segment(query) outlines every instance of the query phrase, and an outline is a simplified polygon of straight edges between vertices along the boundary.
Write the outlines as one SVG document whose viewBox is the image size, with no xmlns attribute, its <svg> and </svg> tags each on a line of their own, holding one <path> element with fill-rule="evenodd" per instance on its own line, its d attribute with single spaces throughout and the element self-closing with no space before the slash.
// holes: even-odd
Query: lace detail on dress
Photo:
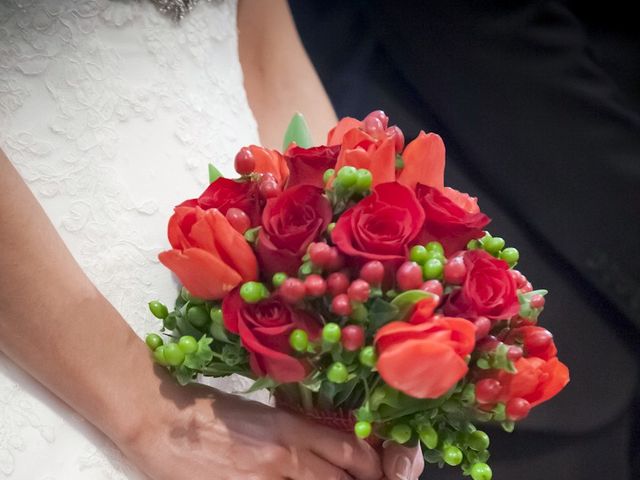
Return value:
<svg viewBox="0 0 640 480">
<path fill-rule="evenodd" d="M 159 264 L 156 254 L 167 248 L 166 223 L 174 205 L 201 192 L 207 179 L 207 164 L 212 161 L 224 172 L 231 174 L 234 155 L 242 145 L 258 142 L 256 125 L 247 103 L 237 54 L 236 1 L 203 2 L 179 23 L 158 13 L 149 1 L 71 0 L 1 0 L 0 5 L 0 145 L 31 188 L 81 267 L 140 336 L 159 326 L 145 306 L 148 301 L 156 298 L 171 304 L 178 291 L 170 272 Z M 0 355 L 0 470 L 7 478 L 44 478 L 135 478 L 121 463 L 82 420 L 69 420 L 72 412 L 46 392 L 34 388 L 29 394 L 22 390 L 26 376 L 17 383 L 3 373 L 17 368 Z M 51 444 L 57 455 L 67 459 L 58 471 L 48 471 L 32 457 Z M 226 390 L 242 390 L 247 382 L 234 378 L 215 383 Z"/>
</svg>

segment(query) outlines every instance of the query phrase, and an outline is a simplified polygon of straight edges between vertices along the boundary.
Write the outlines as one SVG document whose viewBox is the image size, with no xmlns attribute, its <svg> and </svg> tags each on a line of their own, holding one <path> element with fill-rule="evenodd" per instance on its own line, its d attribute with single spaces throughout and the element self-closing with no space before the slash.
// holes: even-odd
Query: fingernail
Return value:
<svg viewBox="0 0 640 480">
<path fill-rule="evenodd" d="M 394 468 L 398 480 L 413 480 L 410 478 L 412 467 L 412 463 L 410 459 L 406 456 L 402 456 L 397 459 Z"/>
</svg>

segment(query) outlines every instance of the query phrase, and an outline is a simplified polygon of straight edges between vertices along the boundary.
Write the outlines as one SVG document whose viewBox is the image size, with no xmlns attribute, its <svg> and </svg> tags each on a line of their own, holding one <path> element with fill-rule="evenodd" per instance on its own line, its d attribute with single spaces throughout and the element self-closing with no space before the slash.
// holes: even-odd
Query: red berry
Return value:
<svg viewBox="0 0 640 480">
<path fill-rule="evenodd" d="M 514 280 L 515 281 L 518 288 L 520 288 L 524 286 L 527 282 L 526 278 L 520 271 L 511 269 L 507 271 L 509 272 L 509 274 Z"/>
<path fill-rule="evenodd" d="M 309 248 L 309 255 L 312 263 L 317 266 L 323 268 L 331 262 L 333 255 L 331 252 L 331 247 L 327 243 L 321 242 L 316 243 L 312 243 Z"/>
<path fill-rule="evenodd" d="M 476 341 L 484 338 L 488 335 L 492 325 L 491 321 L 487 317 L 481 316 L 476 318 L 473 322 L 476 327 Z"/>
<path fill-rule="evenodd" d="M 388 123 L 388 118 L 386 114 L 381 110 L 375 110 L 368 114 L 363 121 L 364 126 L 365 130 L 369 131 L 368 127 L 375 124 L 376 128 L 380 124 L 380 130 L 386 130 Z"/>
<path fill-rule="evenodd" d="M 488 335 L 477 342 L 476 346 L 479 351 L 484 352 L 490 352 L 496 349 L 501 342 L 493 335 Z"/>
<path fill-rule="evenodd" d="M 280 193 L 277 182 L 274 180 L 269 179 L 260 182 L 259 187 L 259 191 L 262 196 L 266 199 L 272 198 L 276 196 Z"/>
<path fill-rule="evenodd" d="M 402 291 L 417 289 L 421 286 L 423 281 L 422 272 L 422 268 L 415 262 L 408 261 L 402 264 L 396 273 L 396 277 L 398 288 Z"/>
<path fill-rule="evenodd" d="M 310 274 L 312 275 L 307 276 L 304 282 L 307 294 L 314 297 L 319 297 L 325 294 L 327 288 L 327 284 L 325 280 L 319 275 L 315 274 Z"/>
<path fill-rule="evenodd" d="M 369 297 L 371 289 L 369 284 L 365 281 L 361 279 L 355 279 L 348 288 L 347 293 L 350 299 L 354 301 L 363 303 L 367 301 Z"/>
<path fill-rule="evenodd" d="M 359 349 L 364 345 L 365 337 L 364 330 L 361 326 L 355 325 L 348 325 L 342 329 L 342 334 L 341 339 L 343 347 L 348 351 L 355 351 Z"/>
<path fill-rule="evenodd" d="M 360 272 L 360 278 L 367 282 L 371 285 L 380 285 L 382 282 L 384 277 L 385 271 L 383 264 L 380 261 L 375 260 L 367 262 L 361 269 Z"/>
<path fill-rule="evenodd" d="M 492 403 L 496 402 L 500 394 L 502 386 L 498 380 L 491 378 L 486 378 L 478 381 L 475 385 L 475 394 L 477 402 L 481 404 L 485 404 Z"/>
<path fill-rule="evenodd" d="M 539 294 L 536 294 L 530 297 L 530 304 L 532 308 L 542 308 L 545 304 L 545 297 Z"/>
<path fill-rule="evenodd" d="M 444 267 L 444 281 L 450 284 L 459 285 L 463 283 L 466 276 L 467 270 L 464 261 L 464 257 L 460 256 L 456 256 L 449 259 Z"/>
<path fill-rule="evenodd" d="M 241 175 L 249 175 L 254 171 L 256 163 L 252 151 L 247 147 L 242 147 L 235 157 L 235 168 L 237 172 Z"/>
<path fill-rule="evenodd" d="M 521 358 L 523 355 L 523 351 L 520 347 L 513 345 L 514 346 L 510 346 L 507 352 L 507 356 L 508 360 L 514 362 Z"/>
<path fill-rule="evenodd" d="M 294 304 L 302 300 L 306 293 L 306 288 L 304 283 L 300 280 L 296 278 L 288 277 L 282 284 L 279 289 L 280 294 L 286 302 Z"/>
<path fill-rule="evenodd" d="M 438 296 L 438 297 L 442 297 L 443 291 L 443 286 L 440 281 L 436 279 L 432 279 L 424 282 L 421 286 L 420 289 L 427 292 L 432 293 Z"/>
<path fill-rule="evenodd" d="M 366 117 L 363 123 L 364 128 L 367 133 L 374 137 L 378 137 L 384 130 L 383 124 L 379 118 L 373 117 Z"/>
<path fill-rule="evenodd" d="M 330 258 L 325 268 L 330 271 L 335 271 L 339 270 L 344 267 L 344 258 L 335 247 L 331 247 L 330 254 Z"/>
<path fill-rule="evenodd" d="M 229 222 L 234 229 L 243 235 L 251 226 L 249 217 L 244 211 L 238 208 L 232 207 L 227 210 L 226 217 Z"/>
<path fill-rule="evenodd" d="M 331 305 L 331 309 L 335 314 L 343 316 L 347 316 L 352 313 L 352 309 L 349 298 L 347 294 L 342 293 L 334 297 Z"/>
<path fill-rule="evenodd" d="M 531 283 L 527 281 L 525 285 L 520 289 L 522 293 L 527 293 L 532 291 L 533 289 L 533 288 Z"/>
<path fill-rule="evenodd" d="M 395 147 L 396 153 L 400 153 L 403 150 L 405 142 L 405 138 L 403 133 L 400 128 L 394 125 L 387 129 L 386 133 L 389 138 L 394 138 L 395 143 Z"/>
<path fill-rule="evenodd" d="M 524 336 L 524 346 L 525 350 L 530 351 L 543 351 L 547 349 L 553 340 L 553 335 L 547 330 L 541 327 L 533 327 L 536 329 Z"/>
<path fill-rule="evenodd" d="M 349 286 L 349 279 L 345 273 L 339 272 L 334 272 L 328 276 L 327 280 L 327 284 L 329 292 L 334 296 L 341 294 L 346 292 Z"/>
<path fill-rule="evenodd" d="M 518 397 L 516 397 L 509 400 L 506 404 L 506 415 L 509 420 L 515 421 L 523 419 L 528 415 L 531 409 L 531 403 L 525 399 Z"/>
</svg>

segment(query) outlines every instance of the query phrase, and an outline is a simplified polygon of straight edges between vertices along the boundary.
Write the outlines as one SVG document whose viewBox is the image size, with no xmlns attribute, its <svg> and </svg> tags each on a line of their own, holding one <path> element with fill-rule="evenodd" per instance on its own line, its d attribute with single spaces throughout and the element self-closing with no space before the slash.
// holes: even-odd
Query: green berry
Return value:
<svg viewBox="0 0 640 480">
<path fill-rule="evenodd" d="M 323 177 L 323 183 L 326 185 L 329 181 L 335 174 L 335 170 L 333 169 L 328 169 L 324 172 Z"/>
<path fill-rule="evenodd" d="M 187 318 L 190 323 L 194 326 L 198 328 L 202 328 L 208 323 L 209 319 L 209 313 L 204 306 L 198 305 L 199 306 L 194 306 L 188 309 L 187 314 Z"/>
<path fill-rule="evenodd" d="M 467 244 L 466 249 L 471 250 L 478 249 L 482 247 L 482 245 L 480 241 L 476 239 L 471 239 Z"/>
<path fill-rule="evenodd" d="M 222 311 L 220 307 L 213 307 L 210 312 L 210 317 L 212 321 L 213 322 L 219 325 L 222 325 L 223 321 Z"/>
<path fill-rule="evenodd" d="M 329 381 L 339 384 L 344 383 L 347 379 L 348 375 L 348 371 L 346 366 L 341 362 L 334 362 L 329 368 L 327 372 L 327 377 Z"/>
<path fill-rule="evenodd" d="M 463 459 L 463 455 L 462 451 L 458 448 L 450 445 L 451 446 L 446 446 L 443 450 L 442 454 L 444 462 L 451 466 L 456 466 L 460 464 Z"/>
<path fill-rule="evenodd" d="M 243 300 L 247 303 L 253 304 L 258 302 L 268 297 L 269 293 L 266 287 L 260 282 L 251 281 L 243 284 L 240 289 L 240 295 Z"/>
<path fill-rule="evenodd" d="M 282 272 L 279 272 L 274 274 L 272 278 L 272 282 L 273 286 L 277 288 L 277 287 L 281 286 L 288 277 L 287 277 L 286 273 Z"/>
<path fill-rule="evenodd" d="M 341 186 L 345 188 L 349 188 L 356 184 L 357 178 L 357 171 L 355 167 L 351 166 L 344 166 L 339 170 L 336 178 L 338 182 Z"/>
<path fill-rule="evenodd" d="M 148 305 L 151 312 L 156 318 L 161 319 L 165 319 L 168 315 L 168 310 L 166 306 L 158 301 L 151 301 Z"/>
<path fill-rule="evenodd" d="M 478 430 L 476 430 L 468 436 L 467 441 L 467 445 L 472 449 L 478 451 L 482 451 L 486 450 L 489 446 L 490 442 L 489 436 L 485 432 Z"/>
<path fill-rule="evenodd" d="M 472 465 L 470 470 L 471 478 L 474 480 L 492 480 L 492 471 L 490 467 L 485 463 L 479 462 Z"/>
<path fill-rule="evenodd" d="M 322 331 L 322 336 L 323 340 L 329 343 L 339 343 L 341 336 L 341 330 L 339 325 L 335 323 L 331 322 L 332 323 L 327 323 L 324 327 Z"/>
<path fill-rule="evenodd" d="M 350 318 L 355 321 L 361 323 L 365 322 L 367 318 L 368 314 L 367 308 L 362 304 L 355 301 L 352 306 L 352 313 L 350 314 Z"/>
<path fill-rule="evenodd" d="M 359 355 L 359 359 L 360 363 L 370 368 L 372 368 L 375 366 L 377 358 L 375 350 L 373 346 L 366 346 L 360 351 Z"/>
<path fill-rule="evenodd" d="M 364 439 L 370 436 L 372 431 L 372 426 L 370 422 L 364 421 L 360 421 L 355 424 L 354 429 L 355 434 L 359 438 Z"/>
<path fill-rule="evenodd" d="M 175 329 L 177 324 L 177 320 L 175 314 L 171 313 L 163 320 L 163 327 L 169 330 L 173 330 Z"/>
<path fill-rule="evenodd" d="M 196 339 L 192 336 L 186 335 L 188 336 L 182 336 L 179 340 L 178 345 L 181 350 L 186 354 L 190 354 L 196 352 L 198 348 L 198 343 Z"/>
<path fill-rule="evenodd" d="M 328 224 L 326 230 L 328 234 L 331 234 L 334 229 L 336 225 L 336 223 L 334 222 L 332 222 Z"/>
<path fill-rule="evenodd" d="M 427 280 L 432 279 L 437 279 L 442 275 L 444 267 L 443 262 L 439 259 L 433 258 L 428 260 L 423 266 L 423 275 Z"/>
<path fill-rule="evenodd" d="M 425 425 L 427 426 L 422 426 L 419 430 L 419 434 L 421 442 L 429 449 L 435 449 L 438 444 L 438 434 L 436 430 L 430 425 Z"/>
<path fill-rule="evenodd" d="M 516 248 L 508 247 L 503 249 L 500 253 L 499 258 L 507 262 L 511 266 L 515 265 L 519 259 L 519 252 Z"/>
<path fill-rule="evenodd" d="M 164 354 L 165 347 L 166 346 L 163 345 L 159 346 L 154 350 L 153 355 L 155 362 L 163 366 L 167 366 L 168 364 Z"/>
<path fill-rule="evenodd" d="M 416 245 L 411 248 L 409 258 L 412 261 L 417 263 L 421 265 L 425 263 L 428 258 L 428 251 L 424 246 L 420 245 Z"/>
<path fill-rule="evenodd" d="M 483 248 L 489 253 L 493 255 L 497 255 L 505 246 L 505 240 L 500 237 L 492 237 L 483 242 Z"/>
<path fill-rule="evenodd" d="M 176 343 L 171 343 L 164 346 L 164 357 L 167 363 L 172 366 L 180 366 L 183 362 L 185 358 L 185 353 L 181 349 Z"/>
<path fill-rule="evenodd" d="M 152 333 L 147 335 L 145 341 L 148 347 L 153 351 L 155 351 L 159 346 L 163 345 L 163 341 L 161 337 L 154 333 Z"/>
<path fill-rule="evenodd" d="M 443 253 L 437 250 L 430 250 L 428 251 L 427 252 L 427 258 L 425 262 L 432 259 L 436 259 L 440 260 L 443 264 L 447 261 Z"/>
<path fill-rule="evenodd" d="M 444 254 L 444 249 L 441 243 L 436 241 L 431 241 L 426 244 L 426 249 L 429 251 L 437 251 L 441 253 L 442 254 Z"/>
<path fill-rule="evenodd" d="M 308 334 L 305 330 L 301 329 L 296 329 L 291 332 L 289 339 L 289 342 L 291 346 L 295 351 L 300 352 L 306 352 L 308 345 Z"/>
<path fill-rule="evenodd" d="M 393 426 L 390 433 L 391 438 L 398 444 L 403 444 L 409 441 L 412 435 L 412 430 L 410 426 L 405 424 L 398 424 Z"/>
<path fill-rule="evenodd" d="M 370 171 L 366 169 L 359 169 L 357 170 L 355 187 L 356 191 L 363 193 L 369 190 L 372 184 L 372 175 Z"/>
</svg>

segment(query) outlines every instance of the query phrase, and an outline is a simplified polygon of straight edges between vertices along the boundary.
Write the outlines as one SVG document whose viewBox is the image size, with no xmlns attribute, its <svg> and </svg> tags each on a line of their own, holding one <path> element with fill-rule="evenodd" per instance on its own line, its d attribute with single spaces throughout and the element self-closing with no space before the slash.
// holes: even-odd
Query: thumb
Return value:
<svg viewBox="0 0 640 480">
<path fill-rule="evenodd" d="M 419 444 L 414 447 L 406 447 L 393 442 L 386 441 L 383 447 L 382 461 L 385 477 L 389 480 L 418 480 L 424 468 L 424 459 Z"/>
</svg>

